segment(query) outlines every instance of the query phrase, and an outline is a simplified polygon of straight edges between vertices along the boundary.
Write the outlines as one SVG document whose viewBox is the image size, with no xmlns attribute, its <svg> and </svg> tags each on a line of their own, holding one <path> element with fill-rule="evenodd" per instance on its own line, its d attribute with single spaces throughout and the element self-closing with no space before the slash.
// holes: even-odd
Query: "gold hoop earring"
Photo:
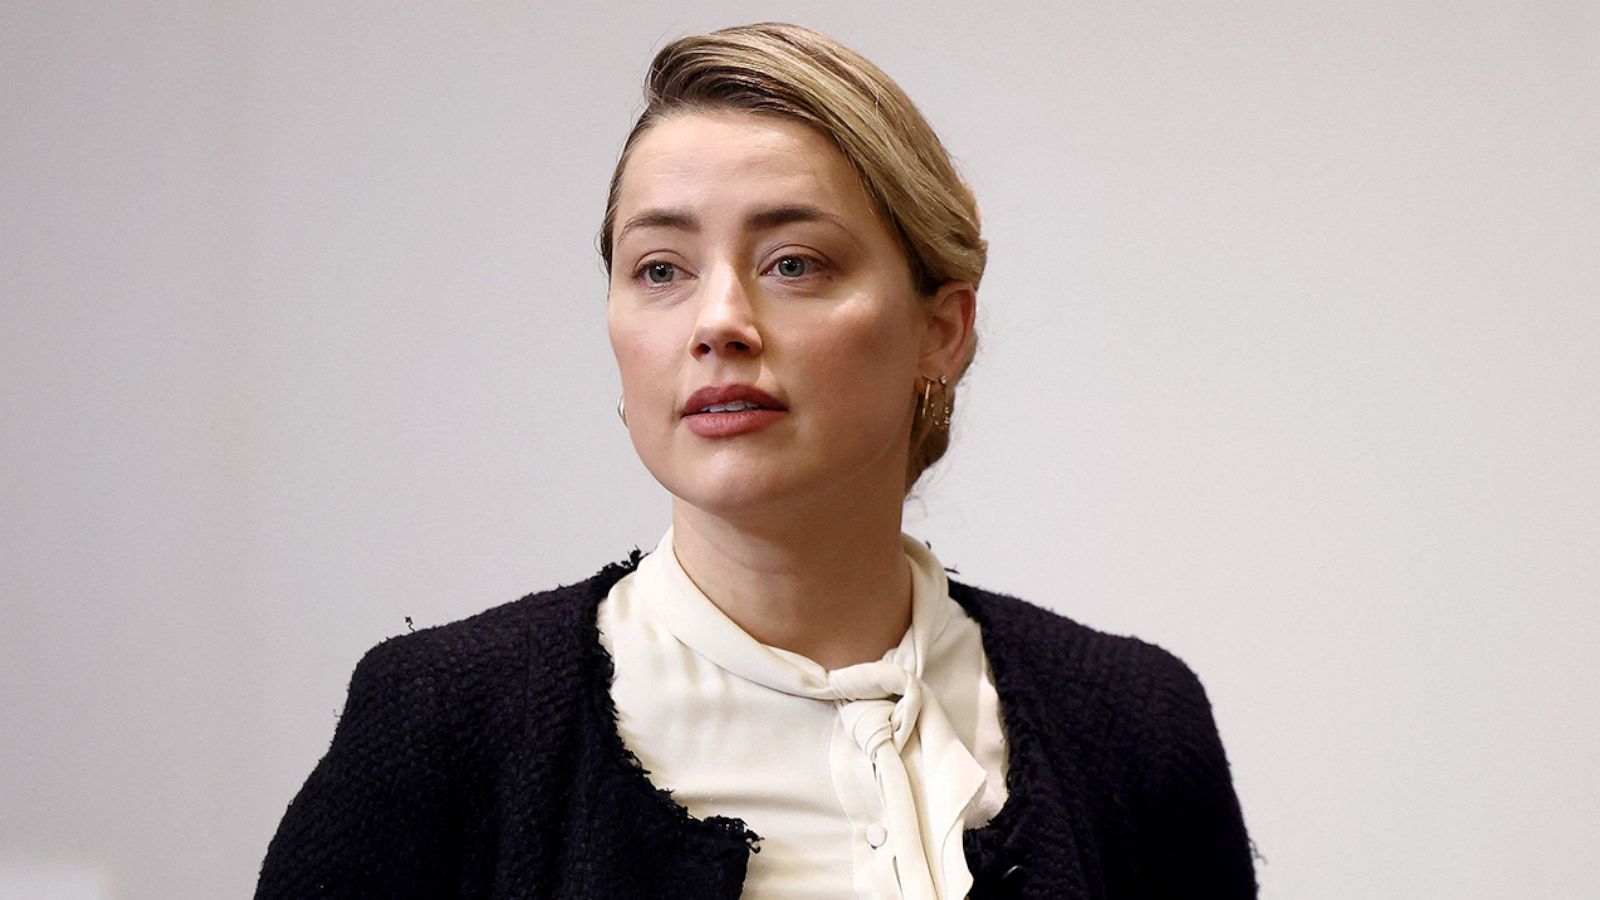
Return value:
<svg viewBox="0 0 1600 900">
<path fill-rule="evenodd" d="M 951 422 L 952 405 L 947 398 L 948 378 L 941 374 L 936 381 L 941 386 L 941 407 L 938 413 L 934 415 L 932 424 L 935 428 L 949 429 Z M 918 420 L 928 417 L 931 389 L 934 383 L 934 379 L 924 375 L 925 386 L 920 399 L 917 415 Z"/>
<path fill-rule="evenodd" d="M 627 425 L 625 413 L 625 398 L 620 393 L 617 405 L 617 413 L 624 426 Z"/>
</svg>

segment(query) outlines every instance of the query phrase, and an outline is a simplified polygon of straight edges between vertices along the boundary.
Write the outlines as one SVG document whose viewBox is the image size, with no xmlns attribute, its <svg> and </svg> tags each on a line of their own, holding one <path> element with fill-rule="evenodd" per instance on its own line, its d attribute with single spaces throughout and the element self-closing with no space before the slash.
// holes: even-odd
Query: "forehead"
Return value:
<svg viewBox="0 0 1600 900">
<path fill-rule="evenodd" d="M 720 111 L 672 115 L 652 127 L 636 141 L 619 183 L 618 212 L 624 220 L 630 211 L 648 207 L 694 208 L 703 216 L 715 216 L 720 210 L 734 215 L 752 204 L 808 203 L 821 206 L 846 219 L 877 219 L 856 172 L 827 137 L 798 121 L 775 116 Z"/>
</svg>

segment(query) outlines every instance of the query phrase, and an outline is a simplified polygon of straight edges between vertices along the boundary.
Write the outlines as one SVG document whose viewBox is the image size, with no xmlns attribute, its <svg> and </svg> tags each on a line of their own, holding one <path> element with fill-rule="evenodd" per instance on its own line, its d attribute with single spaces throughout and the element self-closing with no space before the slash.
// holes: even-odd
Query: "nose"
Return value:
<svg viewBox="0 0 1600 900">
<path fill-rule="evenodd" d="M 721 356 L 756 355 L 761 352 L 762 342 L 756 309 L 747 287 L 737 273 L 725 268 L 704 283 L 703 295 L 691 339 L 690 353 L 697 359 L 712 355 Z"/>
</svg>

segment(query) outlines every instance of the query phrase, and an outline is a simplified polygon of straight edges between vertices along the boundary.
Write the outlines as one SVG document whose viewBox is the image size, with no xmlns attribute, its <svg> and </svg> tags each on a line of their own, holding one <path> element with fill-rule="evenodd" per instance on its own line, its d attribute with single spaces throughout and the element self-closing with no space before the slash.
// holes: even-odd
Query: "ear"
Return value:
<svg viewBox="0 0 1600 900">
<path fill-rule="evenodd" d="M 952 280 L 940 285 L 932 299 L 924 304 L 926 317 L 919 361 L 921 367 L 920 374 L 936 377 L 940 375 L 954 376 L 962 367 L 972 341 L 977 303 L 976 290 L 970 282 Z"/>
</svg>

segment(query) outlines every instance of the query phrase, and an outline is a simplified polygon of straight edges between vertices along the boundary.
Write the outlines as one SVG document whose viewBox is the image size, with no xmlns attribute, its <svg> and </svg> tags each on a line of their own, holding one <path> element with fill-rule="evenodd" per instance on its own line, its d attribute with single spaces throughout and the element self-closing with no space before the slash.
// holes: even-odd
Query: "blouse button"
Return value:
<svg viewBox="0 0 1600 900">
<path fill-rule="evenodd" d="M 880 847 L 887 841 L 887 831 L 881 824 L 873 823 L 866 829 L 866 839 L 869 845 L 875 849 Z"/>
</svg>

